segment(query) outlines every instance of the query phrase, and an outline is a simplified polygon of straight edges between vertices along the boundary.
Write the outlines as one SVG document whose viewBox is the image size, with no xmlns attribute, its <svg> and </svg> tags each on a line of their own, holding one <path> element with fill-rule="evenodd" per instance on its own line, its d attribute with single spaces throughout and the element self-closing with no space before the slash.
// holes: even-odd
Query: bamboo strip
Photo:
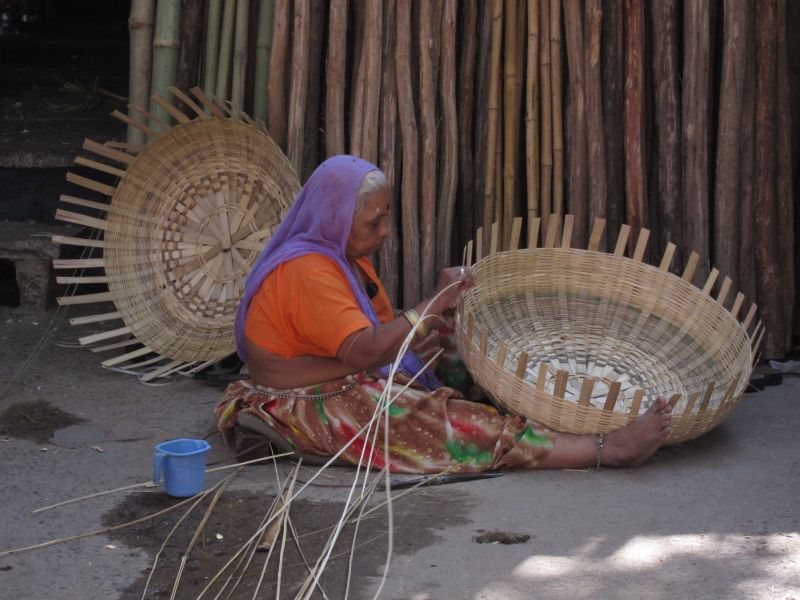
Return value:
<svg viewBox="0 0 800 600">
<path fill-rule="evenodd" d="M 98 314 L 88 316 L 71 318 L 69 320 L 70 324 L 74 326 L 82 325 L 121 319 L 122 317 L 121 313 L 115 310 L 114 312 Z"/>
<path fill-rule="evenodd" d="M 94 169 L 98 171 L 112 175 L 121 178 L 125 176 L 125 170 L 116 168 L 102 163 L 79 156 L 76 157 L 74 162 L 79 165 Z"/>
<path fill-rule="evenodd" d="M 89 348 L 90 351 L 94 353 L 100 353 L 115 349 L 116 349 L 133 345 L 142 344 L 136 338 L 132 337 L 132 338 L 111 344 L 95 347 Z"/>
<path fill-rule="evenodd" d="M 56 277 L 56 283 L 60 285 L 83 284 L 108 284 L 108 277 L 104 276 L 77 276 L 75 277 Z"/>
<path fill-rule="evenodd" d="M 660 271 L 665 271 L 669 270 L 676 248 L 675 244 L 669 242 L 666 248 L 659 267 Z"/>
<path fill-rule="evenodd" d="M 564 398 L 568 381 L 569 375 L 567 371 L 562 370 L 558 370 L 556 373 L 553 396 L 557 398 Z"/>
<path fill-rule="evenodd" d="M 68 172 L 65 179 L 70 183 L 95 191 L 107 196 L 113 196 L 116 188 L 76 174 Z"/>
<path fill-rule="evenodd" d="M 484 325 L 480 324 L 478 325 L 479 339 L 479 349 L 482 355 L 487 355 L 488 341 L 488 328 Z"/>
<path fill-rule="evenodd" d="M 603 13 L 601 47 L 602 91 L 603 115 L 607 192 L 607 239 L 609 243 L 617 237 L 621 225 L 625 220 L 625 164 L 624 141 L 624 110 L 620 110 L 624 105 L 626 95 L 624 65 L 625 53 L 624 34 L 625 12 L 623 0 L 616 0 L 603 3 Z"/>
<path fill-rule="evenodd" d="M 88 238 L 82 238 L 58 235 L 53 235 L 51 238 L 52 242 L 56 244 L 79 246 L 101 248 L 105 248 L 105 242 L 101 240 L 95 240 Z"/>
<path fill-rule="evenodd" d="M 672 395 L 668 401 L 668 405 L 671 409 L 675 409 L 674 408 L 682 396 L 682 394 L 681 393 L 677 393 Z"/>
<path fill-rule="evenodd" d="M 164 376 L 168 376 L 173 371 L 182 368 L 186 363 L 181 360 L 173 360 L 160 367 L 140 376 L 140 380 L 145 383 L 157 378 Z"/>
<path fill-rule="evenodd" d="M 715 382 L 711 380 L 707 385 L 700 408 L 698 412 L 701 413 L 705 412 L 708 406 L 714 390 Z"/>
<path fill-rule="evenodd" d="M 520 217 L 515 217 L 513 220 L 512 225 L 510 241 L 508 250 L 514 251 L 519 248 L 519 244 L 521 232 L 522 218 Z"/>
<path fill-rule="evenodd" d="M 643 228 L 640 231 L 632 259 L 637 262 L 641 262 L 645 254 L 647 244 L 649 240 L 650 232 L 648 229 Z"/>
<path fill-rule="evenodd" d="M 124 327 L 115 329 L 79 338 L 79 342 L 82 346 L 94 344 L 94 343 L 121 336 L 131 334 L 131 328 L 126 326 Z"/>
<path fill-rule="evenodd" d="M 466 246 L 466 259 L 465 264 L 467 267 L 471 267 L 473 263 L 472 264 L 473 250 L 473 242 L 471 239 Z"/>
<path fill-rule="evenodd" d="M 523 351 L 520 354 L 517 367 L 516 374 L 518 378 L 524 378 L 525 372 L 527 368 L 529 357 L 528 353 Z"/>
<path fill-rule="evenodd" d="M 92 258 L 90 259 L 53 259 L 53 265 L 54 269 L 75 269 L 98 268 L 105 268 L 105 262 L 103 258 Z"/>
<path fill-rule="evenodd" d="M 197 117 L 202 118 L 208 118 L 208 116 L 204 110 L 189 96 L 181 90 L 173 86 L 169 88 L 169 89 L 172 94 L 194 111 Z"/>
<path fill-rule="evenodd" d="M 205 91 L 198 87 L 195 87 L 189 90 L 214 117 L 223 118 L 225 116 L 216 102 L 205 93 Z"/>
<path fill-rule="evenodd" d="M 152 353 L 151 349 L 145 346 L 141 348 L 115 357 L 102 361 L 101 365 L 105 367 L 110 367 L 118 365 L 130 360 Z"/>
<path fill-rule="evenodd" d="M 497 253 L 499 238 L 499 223 L 493 223 L 491 227 L 490 248 L 489 256 L 493 256 Z"/>
<path fill-rule="evenodd" d="M 95 228 L 96 229 L 105 230 L 107 226 L 107 222 L 102 219 L 92 218 L 81 213 L 77 213 L 61 209 L 57 209 L 55 215 L 55 219 L 69 223 Z"/>
<path fill-rule="evenodd" d="M 692 251 L 688 261 L 687 260 L 686 266 L 682 275 L 682 279 L 691 283 L 695 274 L 695 272 L 699 262 L 700 256 L 696 251 Z"/>
<path fill-rule="evenodd" d="M 603 410 L 608 411 L 613 411 L 616 404 L 616 401 L 619 395 L 621 387 L 621 383 L 618 381 L 613 381 L 609 387 L 609 391 L 604 404 Z"/>
<path fill-rule="evenodd" d="M 555 243 L 559 227 L 558 219 L 558 215 L 554 214 L 550 217 L 546 234 L 544 248 L 551 248 L 555 247 Z"/>
<path fill-rule="evenodd" d="M 595 383 L 595 380 L 592 378 L 585 378 L 582 383 L 578 401 L 578 406 L 589 406 L 590 401 Z"/>
<path fill-rule="evenodd" d="M 544 391 L 547 379 L 548 369 L 548 364 L 543 362 L 539 364 L 539 366 L 536 387 L 537 390 Z M 524 377 L 525 371 L 526 370 L 522 369 L 522 373 L 517 372 L 517 377 L 521 379 Z"/>
<path fill-rule="evenodd" d="M 65 203 L 92 209 L 103 212 L 109 212 L 111 209 L 111 205 L 104 203 L 91 201 L 76 197 L 64 194 L 61 194 L 60 201 Z"/>
<path fill-rule="evenodd" d="M 114 110 L 111 115 L 128 125 L 137 129 L 148 136 L 154 138 L 158 136 L 159 132 L 152 128 L 124 114 L 117 110 Z"/>
<path fill-rule="evenodd" d="M 717 302 L 724 305 L 725 301 L 726 300 L 732 284 L 731 278 L 726 276 L 723 280 L 723 283 L 717 298 Z"/>
<path fill-rule="evenodd" d="M 57 302 L 59 306 L 75 305 L 80 304 L 86 304 L 99 302 L 114 301 L 111 292 L 103 292 L 101 293 L 95 293 L 62 297 L 57 298 Z"/>
<path fill-rule="evenodd" d="M 480 262 L 483 257 L 483 236 L 482 227 L 479 227 L 476 231 L 476 262 Z"/>
<path fill-rule="evenodd" d="M 623 256 L 625 251 L 629 236 L 631 228 L 629 225 L 625 224 L 620 227 L 619 235 L 616 244 L 614 252 L 614 256 Z"/>
<path fill-rule="evenodd" d="M 738 315 L 744 301 L 744 296 L 740 291 L 736 297 L 733 305 L 730 312 L 733 318 L 738 318 Z"/>
<path fill-rule="evenodd" d="M 596 218 L 594 221 L 594 225 L 588 243 L 587 249 L 591 251 L 598 251 L 606 223 L 606 220 L 602 218 Z"/>
<path fill-rule="evenodd" d="M 571 244 L 571 240 L 574 228 L 574 215 L 569 214 L 564 217 L 564 227 L 562 235 L 561 246 L 562 249 L 569 249 Z"/>
<path fill-rule="evenodd" d="M 502 340 L 498 345 L 498 349 L 495 361 L 500 368 L 504 368 L 505 360 L 508 348 L 508 343 L 506 340 Z"/>
<path fill-rule="evenodd" d="M 533 223 L 529 222 L 528 239 L 528 248 L 532 249 L 537 247 L 539 231 L 541 222 L 541 218 L 538 217 L 533 220 Z"/>
<path fill-rule="evenodd" d="M 712 289 L 719 275 L 719 269 L 713 268 L 702 290 L 704 295 L 710 295 Z"/>
<path fill-rule="evenodd" d="M 82 147 L 86 150 L 103 157 L 128 165 L 132 163 L 135 158 L 129 154 L 111 148 L 105 145 L 101 144 L 89 139 L 85 139 Z"/>
<path fill-rule="evenodd" d="M 742 324 L 744 330 L 746 333 L 756 313 L 757 306 L 754 302 L 750 308 Z"/>
<path fill-rule="evenodd" d="M 191 121 L 181 110 L 159 95 L 155 95 L 151 99 L 153 103 L 160 107 L 167 113 L 173 117 L 177 122 L 183 124 Z"/>
<path fill-rule="evenodd" d="M 632 416 L 637 416 L 639 413 L 641 408 L 641 404 L 644 394 L 644 390 L 638 388 L 634 393 L 634 394 L 629 414 Z"/>
<path fill-rule="evenodd" d="M 142 119 L 144 123 L 151 126 L 158 131 L 160 129 L 160 133 L 169 129 L 170 128 L 170 124 L 149 112 L 133 105 L 128 105 L 129 111 L 129 116 L 134 117 L 130 112 L 135 113 L 138 117 Z"/>
</svg>

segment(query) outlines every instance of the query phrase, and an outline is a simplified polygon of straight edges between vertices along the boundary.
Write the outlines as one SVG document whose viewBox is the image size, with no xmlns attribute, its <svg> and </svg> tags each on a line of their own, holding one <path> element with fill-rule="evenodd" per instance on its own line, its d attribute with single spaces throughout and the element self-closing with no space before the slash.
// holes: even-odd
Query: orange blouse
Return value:
<svg viewBox="0 0 800 600">
<path fill-rule="evenodd" d="M 287 359 L 300 355 L 334 357 L 343 341 L 354 332 L 373 325 L 362 312 L 344 274 L 333 260 L 323 255 L 310 254 L 284 262 L 268 275 L 253 298 L 246 317 L 245 337 L 262 349 Z M 384 323 L 394 319 L 394 312 L 387 294 L 368 257 L 362 257 L 356 262 L 379 289 L 371 302 L 380 321 Z"/>
</svg>

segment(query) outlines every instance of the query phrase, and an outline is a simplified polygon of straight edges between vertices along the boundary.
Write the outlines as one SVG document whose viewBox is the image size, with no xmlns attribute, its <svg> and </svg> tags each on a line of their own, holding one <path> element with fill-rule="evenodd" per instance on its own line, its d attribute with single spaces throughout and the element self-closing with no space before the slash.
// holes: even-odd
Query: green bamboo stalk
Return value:
<svg viewBox="0 0 800 600">
<path fill-rule="evenodd" d="M 218 64 L 221 11 L 222 5 L 222 0 L 209 0 L 208 11 L 207 34 L 204 68 L 203 89 L 210 92 L 216 89 L 216 80 Z"/>
<path fill-rule="evenodd" d="M 225 100 L 229 98 L 229 93 L 231 66 L 231 56 L 233 41 L 234 25 L 237 0 L 225 0 L 220 47 L 215 94 L 221 100 Z"/>
<path fill-rule="evenodd" d="M 179 44 L 178 40 L 180 31 L 181 0 L 160 0 L 157 5 L 156 14 L 156 24 L 153 45 L 153 63 L 150 94 L 155 95 L 157 94 L 169 100 L 173 96 L 167 89 L 175 85 L 177 78 L 179 51 Z M 154 103 L 150 103 L 150 111 L 156 118 L 166 122 L 170 120 L 169 114 L 162 108 Z"/>
<path fill-rule="evenodd" d="M 272 38 L 272 27 L 274 11 L 274 0 L 260 0 L 259 17 L 256 47 L 255 82 L 253 109 L 253 116 L 266 122 L 267 114 L 267 85 L 269 70 L 269 62 Z"/>
<path fill-rule="evenodd" d="M 231 99 L 233 104 L 241 109 L 244 109 L 244 103 L 247 56 L 248 34 L 249 0 L 237 0 L 235 27 L 233 66 L 233 78 L 231 94 Z"/>
<path fill-rule="evenodd" d="M 129 21 L 130 40 L 129 91 L 129 101 L 132 106 L 146 110 L 149 104 L 152 55 L 153 47 L 153 24 L 155 8 L 154 0 L 132 0 Z M 127 142 L 133 144 L 142 144 L 146 141 L 144 134 L 141 130 L 129 125 L 127 135 Z"/>
</svg>

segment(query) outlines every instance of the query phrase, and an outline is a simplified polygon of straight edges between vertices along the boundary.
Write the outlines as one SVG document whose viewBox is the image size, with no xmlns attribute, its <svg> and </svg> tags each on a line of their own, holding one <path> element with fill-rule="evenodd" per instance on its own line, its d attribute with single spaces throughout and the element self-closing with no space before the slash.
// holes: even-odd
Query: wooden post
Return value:
<svg viewBox="0 0 800 600">
<path fill-rule="evenodd" d="M 178 43 L 180 24 L 181 4 L 180 0 L 162 0 L 157 4 L 156 17 L 156 24 L 153 42 L 153 62 L 151 83 L 149 92 L 151 96 L 157 94 L 169 100 L 173 97 L 168 88 L 174 85 L 177 79 L 178 53 L 179 55 Z M 150 103 L 150 113 L 159 119 L 165 121 L 169 119 L 168 113 L 162 108 L 154 103 Z"/>
<path fill-rule="evenodd" d="M 459 3 L 461 10 L 458 30 L 462 32 L 458 66 L 457 93 L 456 98 L 459 139 L 458 144 L 458 193 L 457 197 L 460 201 L 458 213 L 460 226 L 457 247 L 464 246 L 474 233 L 474 187 L 473 148 L 472 139 L 474 112 L 475 79 L 478 39 L 478 16 L 479 12 L 477 0 L 466 0 Z"/>
<path fill-rule="evenodd" d="M 504 24 L 503 41 L 503 85 L 502 89 L 503 103 L 502 166 L 502 185 L 497 189 L 501 192 L 497 196 L 502 199 L 501 217 L 499 224 L 501 230 L 502 246 L 505 247 L 510 236 L 510 228 L 514 213 L 516 153 L 518 108 L 516 103 L 517 93 L 517 21 L 516 0 L 505 0 L 503 19 Z"/>
<path fill-rule="evenodd" d="M 621 225 L 625 222 L 625 165 L 624 142 L 624 113 L 620 108 L 624 103 L 625 96 L 624 53 L 624 13 L 623 0 L 604 0 L 603 5 L 602 67 L 603 109 L 607 194 L 607 240 L 617 239 Z"/>
<path fill-rule="evenodd" d="M 684 5 L 684 53 L 682 109 L 683 119 L 683 220 L 684 242 L 687 249 L 696 250 L 701 256 L 699 272 L 704 279 L 709 273 L 709 215 L 708 178 L 709 142 L 708 113 L 710 70 L 710 4 L 705 0 L 685 0 Z"/>
<path fill-rule="evenodd" d="M 232 63 L 232 53 L 234 29 L 237 0 L 225 0 L 220 39 L 220 50 L 217 65 L 216 86 L 214 90 L 208 90 L 208 93 L 214 93 L 219 99 L 224 100 L 229 99 L 230 79 Z"/>
<path fill-rule="evenodd" d="M 402 172 L 401 201 L 403 244 L 403 306 L 412 306 L 420 300 L 420 288 L 419 225 L 417 203 L 419 149 L 411 71 L 411 0 L 398 0 L 397 11 L 397 32 L 396 65 L 398 96 L 398 109 L 402 135 Z"/>
<path fill-rule="evenodd" d="M 363 51 L 365 72 L 363 99 L 363 115 L 362 119 L 360 151 L 363 158 L 373 163 L 377 163 L 378 157 L 378 133 L 381 80 L 383 8 L 383 2 L 366 2 L 365 31 Z"/>
<path fill-rule="evenodd" d="M 302 170 L 297 174 L 301 181 L 305 181 L 320 163 L 320 128 L 322 96 L 323 71 L 315 66 L 324 64 L 325 57 L 324 44 L 324 37 L 327 0 L 310 0 L 308 65 L 309 65 L 305 112 L 305 134 L 303 146 Z"/>
<path fill-rule="evenodd" d="M 561 26 L 561 12 L 560 8 L 561 0 L 550 0 L 550 22 L 551 84 L 553 139 L 553 174 L 552 181 L 553 189 L 552 214 L 564 215 L 563 197 L 564 168 L 563 117 L 562 102 L 563 98 L 562 91 Z"/>
<path fill-rule="evenodd" d="M 155 9 L 154 0 L 132 0 L 128 24 L 130 41 L 129 66 L 129 103 L 133 106 L 145 111 L 149 107 L 151 68 L 153 49 L 153 29 Z M 145 134 L 129 124 L 127 131 L 127 142 L 131 144 L 145 144 Z"/>
<path fill-rule="evenodd" d="M 681 182 L 681 117 L 678 60 L 679 55 L 678 36 L 679 29 L 677 0 L 664 0 L 652 4 L 654 95 L 658 161 L 655 169 L 658 184 L 657 211 L 659 223 L 658 239 L 660 243 L 657 252 L 662 253 L 668 242 L 674 243 L 683 251 L 683 226 L 681 194 L 683 189 Z"/>
<path fill-rule="evenodd" d="M 545 232 L 547 230 L 552 209 L 553 149 L 552 79 L 551 74 L 552 69 L 550 47 L 550 5 L 549 0 L 539 0 L 540 28 L 539 62 L 541 89 L 541 145 L 540 166 L 541 170 L 540 203 L 541 227 Z"/>
<path fill-rule="evenodd" d="M 527 0 L 527 42 L 525 88 L 525 148 L 527 211 L 529 232 L 534 220 L 540 216 L 540 189 L 539 174 L 540 146 L 539 142 L 540 122 L 540 105 L 539 98 L 540 94 L 539 63 L 540 27 L 538 0 Z"/>
<path fill-rule="evenodd" d="M 291 10 L 290 0 L 276 0 L 276 4 L 273 23 L 272 50 L 270 55 L 268 88 L 267 92 L 268 102 L 268 128 L 273 139 L 279 147 L 286 151 L 287 111 L 287 98 L 286 81 L 287 59 L 289 40 L 289 30 Z"/>
<path fill-rule="evenodd" d="M 497 162 L 499 118 L 500 88 L 500 72 L 503 31 L 503 0 L 492 0 L 492 17 L 491 51 L 489 73 L 489 88 L 487 117 L 488 121 L 488 135 L 486 159 L 486 170 L 484 200 L 484 208 L 482 224 L 484 235 L 484 245 L 488 245 L 489 226 L 494 222 L 495 210 L 495 205 L 497 201 Z"/>
<path fill-rule="evenodd" d="M 603 5 L 601 0 L 587 0 L 585 14 L 586 66 L 587 139 L 588 191 L 589 216 L 586 228 L 597 219 L 605 219 L 607 211 L 605 151 L 605 131 L 603 117 L 601 74 L 601 31 L 603 15 Z M 599 250 L 606 251 L 605 235 L 599 239 Z"/>
<path fill-rule="evenodd" d="M 230 98 L 233 105 L 244 111 L 245 87 L 245 78 L 247 66 L 249 0 L 237 0 L 235 26 L 232 81 L 231 94 Z"/>
<path fill-rule="evenodd" d="M 479 3 L 480 9 L 478 45 L 478 60 L 476 78 L 477 83 L 475 109 L 475 143 L 473 151 L 473 226 L 476 230 L 483 223 L 485 211 L 486 176 L 488 168 L 487 162 L 489 111 L 489 103 L 491 42 L 494 6 L 492 2 L 484 1 Z M 472 239 L 472 230 L 465 233 L 467 239 Z"/>
<path fill-rule="evenodd" d="M 272 38 L 272 29 L 275 0 L 260 0 L 259 4 L 257 37 L 255 50 L 256 56 L 253 104 L 253 117 L 266 122 L 267 116 L 267 86 Z"/>
<path fill-rule="evenodd" d="M 305 107 L 309 72 L 308 55 L 310 27 L 309 19 L 310 13 L 310 5 L 308 0 L 296 0 L 294 8 L 294 22 L 292 44 L 291 79 L 289 102 L 289 113 L 287 155 L 297 174 L 302 173 L 303 147 L 305 135 Z"/>
<path fill-rule="evenodd" d="M 203 89 L 208 90 L 210 93 L 216 89 L 216 78 L 218 65 L 219 51 L 219 42 L 221 19 L 222 4 L 223 0 L 208 0 L 208 6 L 206 28 L 205 53 L 203 68 Z"/>
<path fill-rule="evenodd" d="M 341 154 L 345 152 L 344 127 L 344 110 L 347 26 L 347 16 L 348 0 L 331 0 L 328 37 L 328 52 L 326 64 L 325 136 L 326 155 L 331 156 Z"/>
<path fill-rule="evenodd" d="M 645 43 L 644 34 L 644 7 L 643 0 L 625 0 L 625 85 L 626 89 L 624 107 L 625 192 L 627 215 L 626 222 L 636 231 L 647 225 L 646 175 L 645 136 L 644 127 L 645 117 L 644 62 Z"/>
<path fill-rule="evenodd" d="M 200 66 L 202 50 L 201 46 L 204 32 L 204 21 L 203 14 L 204 0 L 183 0 L 182 19 L 183 25 L 181 31 L 177 80 L 176 87 L 185 90 L 200 85 Z"/>
</svg>

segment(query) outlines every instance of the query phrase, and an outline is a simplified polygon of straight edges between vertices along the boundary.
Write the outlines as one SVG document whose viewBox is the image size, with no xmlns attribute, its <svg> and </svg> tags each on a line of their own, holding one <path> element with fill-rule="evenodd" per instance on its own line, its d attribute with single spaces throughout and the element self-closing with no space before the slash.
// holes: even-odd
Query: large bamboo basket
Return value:
<svg viewBox="0 0 800 600">
<path fill-rule="evenodd" d="M 290 206 L 300 186 L 292 166 L 262 125 L 243 113 L 194 88 L 191 97 L 174 88 L 170 89 L 194 114 L 188 115 L 158 95 L 153 100 L 177 121 L 173 127 L 145 112 L 140 121 L 118 112 L 113 115 L 143 131 L 150 141 L 145 145 L 84 143 L 84 148 L 96 155 L 91 160 L 80 156 L 75 163 L 119 179 L 115 185 L 69 173 L 68 181 L 108 198 L 106 203 L 63 195 L 61 202 L 91 210 L 95 214 L 59 209 L 55 218 L 93 228 L 97 234 L 90 239 L 57 237 L 55 241 L 94 249 L 92 258 L 54 262 L 55 269 L 79 269 L 78 276 L 58 278 L 65 284 L 107 284 L 108 291 L 59 297 L 60 305 L 110 302 L 114 305 L 96 315 L 71 319 L 72 324 L 111 323 L 109 329 L 78 339 L 95 351 L 113 353 L 102 365 L 142 373 L 145 380 L 180 371 L 202 368 L 234 352 L 233 321 L 245 279 L 260 252 Z"/>
<path fill-rule="evenodd" d="M 708 431 L 727 418 L 748 384 L 763 329 L 759 322 L 748 335 L 757 308 L 753 304 L 741 323 L 738 319 L 744 300 L 742 293 L 727 303 L 732 280 L 725 277 L 715 298 L 711 294 L 719 274 L 715 268 L 701 289 L 692 284 L 699 256 L 692 252 L 682 277 L 668 272 L 676 247 L 670 243 L 658 267 L 643 262 L 649 231 L 641 230 L 632 258 L 624 256 L 631 228 L 624 225 L 612 254 L 596 251 L 605 222 L 597 221 L 587 250 L 570 248 L 572 217 L 551 216 L 543 248 L 518 249 L 520 221 L 514 223 L 510 250 L 497 252 L 497 227 L 493 227 L 489 252 L 483 257 L 480 231 L 477 235 L 477 261 L 473 268 L 476 286 L 465 293 L 457 311 L 458 349 L 475 381 L 503 407 L 561 432 L 592 434 L 609 432 L 633 421 L 661 394 L 673 405 L 673 424 L 668 443 L 684 442 Z M 536 241 L 539 221 L 532 223 L 530 239 Z M 472 242 L 467 247 L 468 265 L 472 255 Z"/>
</svg>

